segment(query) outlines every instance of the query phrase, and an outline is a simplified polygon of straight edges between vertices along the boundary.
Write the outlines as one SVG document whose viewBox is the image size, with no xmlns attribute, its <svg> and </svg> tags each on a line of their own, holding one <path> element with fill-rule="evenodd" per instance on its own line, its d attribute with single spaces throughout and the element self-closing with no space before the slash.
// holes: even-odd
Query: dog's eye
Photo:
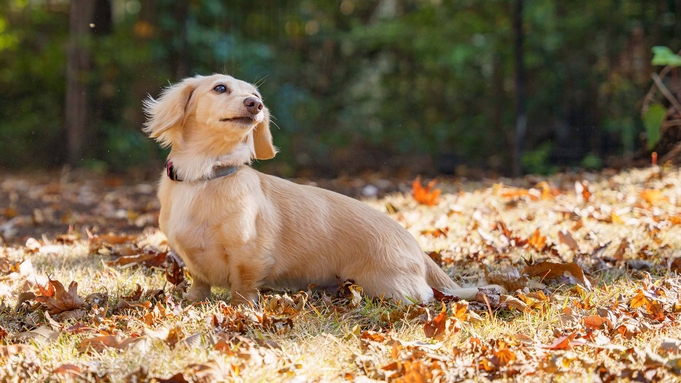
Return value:
<svg viewBox="0 0 681 383">
<path fill-rule="evenodd" d="M 221 84 L 214 86 L 213 90 L 218 93 L 226 93 L 228 90 L 226 86 L 222 84 Z"/>
</svg>

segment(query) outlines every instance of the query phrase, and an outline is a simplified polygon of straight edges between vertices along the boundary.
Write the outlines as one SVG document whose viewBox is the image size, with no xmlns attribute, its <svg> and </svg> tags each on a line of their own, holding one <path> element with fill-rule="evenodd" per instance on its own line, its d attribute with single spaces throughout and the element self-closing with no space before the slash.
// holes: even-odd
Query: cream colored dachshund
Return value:
<svg viewBox="0 0 681 383">
<path fill-rule="evenodd" d="M 148 98 L 145 102 L 147 117 L 145 131 L 163 146 L 171 148 L 165 172 L 161 179 L 158 194 L 161 204 L 159 224 L 170 245 L 183 260 L 194 282 L 185 297 L 193 301 L 209 298 L 212 285 L 231 289 L 232 304 L 258 303 L 258 287 L 306 288 L 310 284 L 333 286 L 345 280 L 353 280 L 370 296 L 400 299 L 404 302 L 429 300 L 433 298 L 433 288 L 467 299 L 476 296 L 477 288 L 459 288 L 421 249 L 415 238 L 391 218 L 356 200 L 324 189 L 301 185 L 259 172 L 247 165 L 254 159 L 265 160 L 273 158 L 278 150 L 273 145 L 269 124 L 270 114 L 255 86 L 226 75 L 190 77 L 165 89 L 158 99 Z"/>
</svg>

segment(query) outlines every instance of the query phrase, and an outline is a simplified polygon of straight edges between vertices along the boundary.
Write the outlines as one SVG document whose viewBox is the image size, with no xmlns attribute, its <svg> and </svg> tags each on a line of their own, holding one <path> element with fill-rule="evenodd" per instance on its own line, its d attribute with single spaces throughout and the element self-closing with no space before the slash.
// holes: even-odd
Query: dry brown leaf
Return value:
<svg viewBox="0 0 681 383">
<path fill-rule="evenodd" d="M 591 283 L 586 277 L 581 267 L 574 262 L 568 263 L 561 263 L 561 264 L 549 262 L 539 262 L 541 263 L 526 266 L 521 273 L 531 276 L 530 277 L 540 276 L 543 279 L 559 279 L 565 277 L 571 277 L 588 289 L 591 289 Z"/>
<path fill-rule="evenodd" d="M 15 344 L 6 346 L 0 345 L 0 358 L 5 359 L 9 358 L 11 356 L 16 355 L 22 353 L 25 355 L 35 356 L 37 350 L 33 347 L 28 345 L 22 344 Z"/>
<path fill-rule="evenodd" d="M 575 252 L 575 253 L 579 251 L 579 246 L 569 231 L 565 230 L 558 231 L 559 241 L 562 243 L 568 246 L 571 250 Z"/>
<path fill-rule="evenodd" d="M 60 375 L 66 377 L 76 375 L 76 376 L 81 374 L 82 373 L 82 369 L 76 365 L 72 364 L 64 364 L 52 370 L 52 373 L 56 375 Z"/>
<path fill-rule="evenodd" d="M 131 235 L 118 235 L 110 232 L 110 233 L 94 237 L 102 241 L 113 245 L 117 244 L 121 244 L 135 241 L 136 237 Z"/>
<path fill-rule="evenodd" d="M 203 364 L 194 364 L 187 366 L 185 373 L 195 378 L 199 382 L 212 382 L 233 381 L 233 371 L 230 365 L 225 364 L 222 359 L 214 359 L 216 360 L 211 360 Z"/>
<path fill-rule="evenodd" d="M 614 254 L 613 258 L 619 261 L 625 260 L 624 259 L 624 254 L 629 245 L 629 242 L 625 237 L 621 242 Z"/>
<path fill-rule="evenodd" d="M 143 292 L 141 285 L 137 284 L 136 285 L 136 290 L 131 295 L 127 296 L 123 296 L 121 299 L 125 301 L 132 302 L 138 301 L 141 297 Z"/>
<path fill-rule="evenodd" d="M 122 350 L 126 349 L 134 344 L 143 340 L 144 338 L 137 337 L 137 338 L 132 337 L 122 340 L 118 337 L 113 335 L 104 335 L 82 340 L 78 346 L 78 349 L 81 353 L 94 351 L 95 352 L 100 353 L 107 348 L 112 348 Z"/>
<path fill-rule="evenodd" d="M 189 383 L 189 381 L 185 378 L 183 373 L 181 372 L 180 372 L 170 377 L 165 379 L 163 378 L 154 378 L 153 377 L 152 382 L 157 383 Z"/>
<path fill-rule="evenodd" d="M 106 265 L 111 267 L 116 266 L 122 266 L 130 264 L 142 264 L 146 266 L 153 267 L 159 267 L 163 265 L 166 261 L 167 252 L 152 252 L 154 251 L 130 256 L 121 256 L 112 261 L 105 262 Z"/>
<path fill-rule="evenodd" d="M 37 296 L 36 300 L 44 303 L 48 309 L 48 313 L 52 315 L 71 310 L 77 309 L 85 305 L 85 301 L 79 297 L 77 293 L 78 283 L 74 281 L 70 282 L 68 293 L 59 281 L 51 280 L 48 282 L 54 287 L 55 291 L 54 296 Z"/>
<path fill-rule="evenodd" d="M 491 273 L 484 269 L 485 275 L 485 279 L 489 284 L 493 284 L 500 285 L 507 289 L 507 291 L 514 291 L 522 289 L 526 287 L 529 280 L 525 275 L 521 275 L 519 271 L 515 268 L 509 268 L 500 272 L 493 272 Z"/>
<path fill-rule="evenodd" d="M 506 295 L 501 295 L 501 302 L 511 309 L 515 309 L 524 313 L 532 312 L 526 303 L 519 299 L 512 296 Z"/>
<path fill-rule="evenodd" d="M 439 198 L 441 191 L 440 189 L 434 189 L 434 187 L 437 182 L 435 179 L 429 182 L 427 186 L 423 187 L 419 176 L 413 181 L 412 186 L 412 194 L 414 198 L 418 203 L 429 206 L 436 206 L 439 202 L 438 198 Z"/>
<path fill-rule="evenodd" d="M 609 318 L 602 317 L 599 315 L 591 315 L 583 318 L 583 323 L 585 327 L 595 330 L 605 328 L 613 328 L 613 325 Z"/>
<path fill-rule="evenodd" d="M 168 254 L 166 261 L 166 270 L 165 272 L 166 280 L 175 286 L 179 285 L 185 281 L 185 274 L 184 269 L 181 263 L 181 259 L 171 250 Z"/>
<path fill-rule="evenodd" d="M 437 340 L 443 340 L 448 333 L 457 331 L 458 320 L 450 318 L 447 314 L 445 304 L 443 304 L 441 312 L 436 317 L 431 320 L 430 316 L 430 312 L 428 312 L 428 318 L 424 326 L 424 333 L 427 338 L 431 338 Z"/>
</svg>

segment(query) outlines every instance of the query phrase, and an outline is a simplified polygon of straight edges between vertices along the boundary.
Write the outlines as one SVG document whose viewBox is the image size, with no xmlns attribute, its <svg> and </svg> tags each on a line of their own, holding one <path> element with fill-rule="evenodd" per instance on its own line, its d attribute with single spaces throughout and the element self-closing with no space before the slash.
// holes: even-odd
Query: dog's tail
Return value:
<svg viewBox="0 0 681 383">
<path fill-rule="evenodd" d="M 480 291 L 478 287 L 474 287 L 462 288 L 452 280 L 450 278 L 428 255 L 424 253 L 426 268 L 426 280 L 429 286 L 438 290 L 446 294 L 455 296 L 467 300 L 474 300 L 479 291 Z M 495 289 L 502 293 L 507 292 L 504 287 L 496 285 L 483 286 L 487 288 Z"/>
</svg>

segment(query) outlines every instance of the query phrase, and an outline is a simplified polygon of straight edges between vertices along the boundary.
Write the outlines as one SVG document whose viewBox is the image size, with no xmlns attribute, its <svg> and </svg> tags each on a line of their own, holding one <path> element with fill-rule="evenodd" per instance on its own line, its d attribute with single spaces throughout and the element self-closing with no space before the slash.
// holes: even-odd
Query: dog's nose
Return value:
<svg viewBox="0 0 681 383">
<path fill-rule="evenodd" d="M 258 99 L 254 97 L 248 97 L 244 100 L 244 104 L 249 112 L 250 113 L 254 115 L 258 114 L 263 108 L 264 106 L 262 102 Z"/>
</svg>

